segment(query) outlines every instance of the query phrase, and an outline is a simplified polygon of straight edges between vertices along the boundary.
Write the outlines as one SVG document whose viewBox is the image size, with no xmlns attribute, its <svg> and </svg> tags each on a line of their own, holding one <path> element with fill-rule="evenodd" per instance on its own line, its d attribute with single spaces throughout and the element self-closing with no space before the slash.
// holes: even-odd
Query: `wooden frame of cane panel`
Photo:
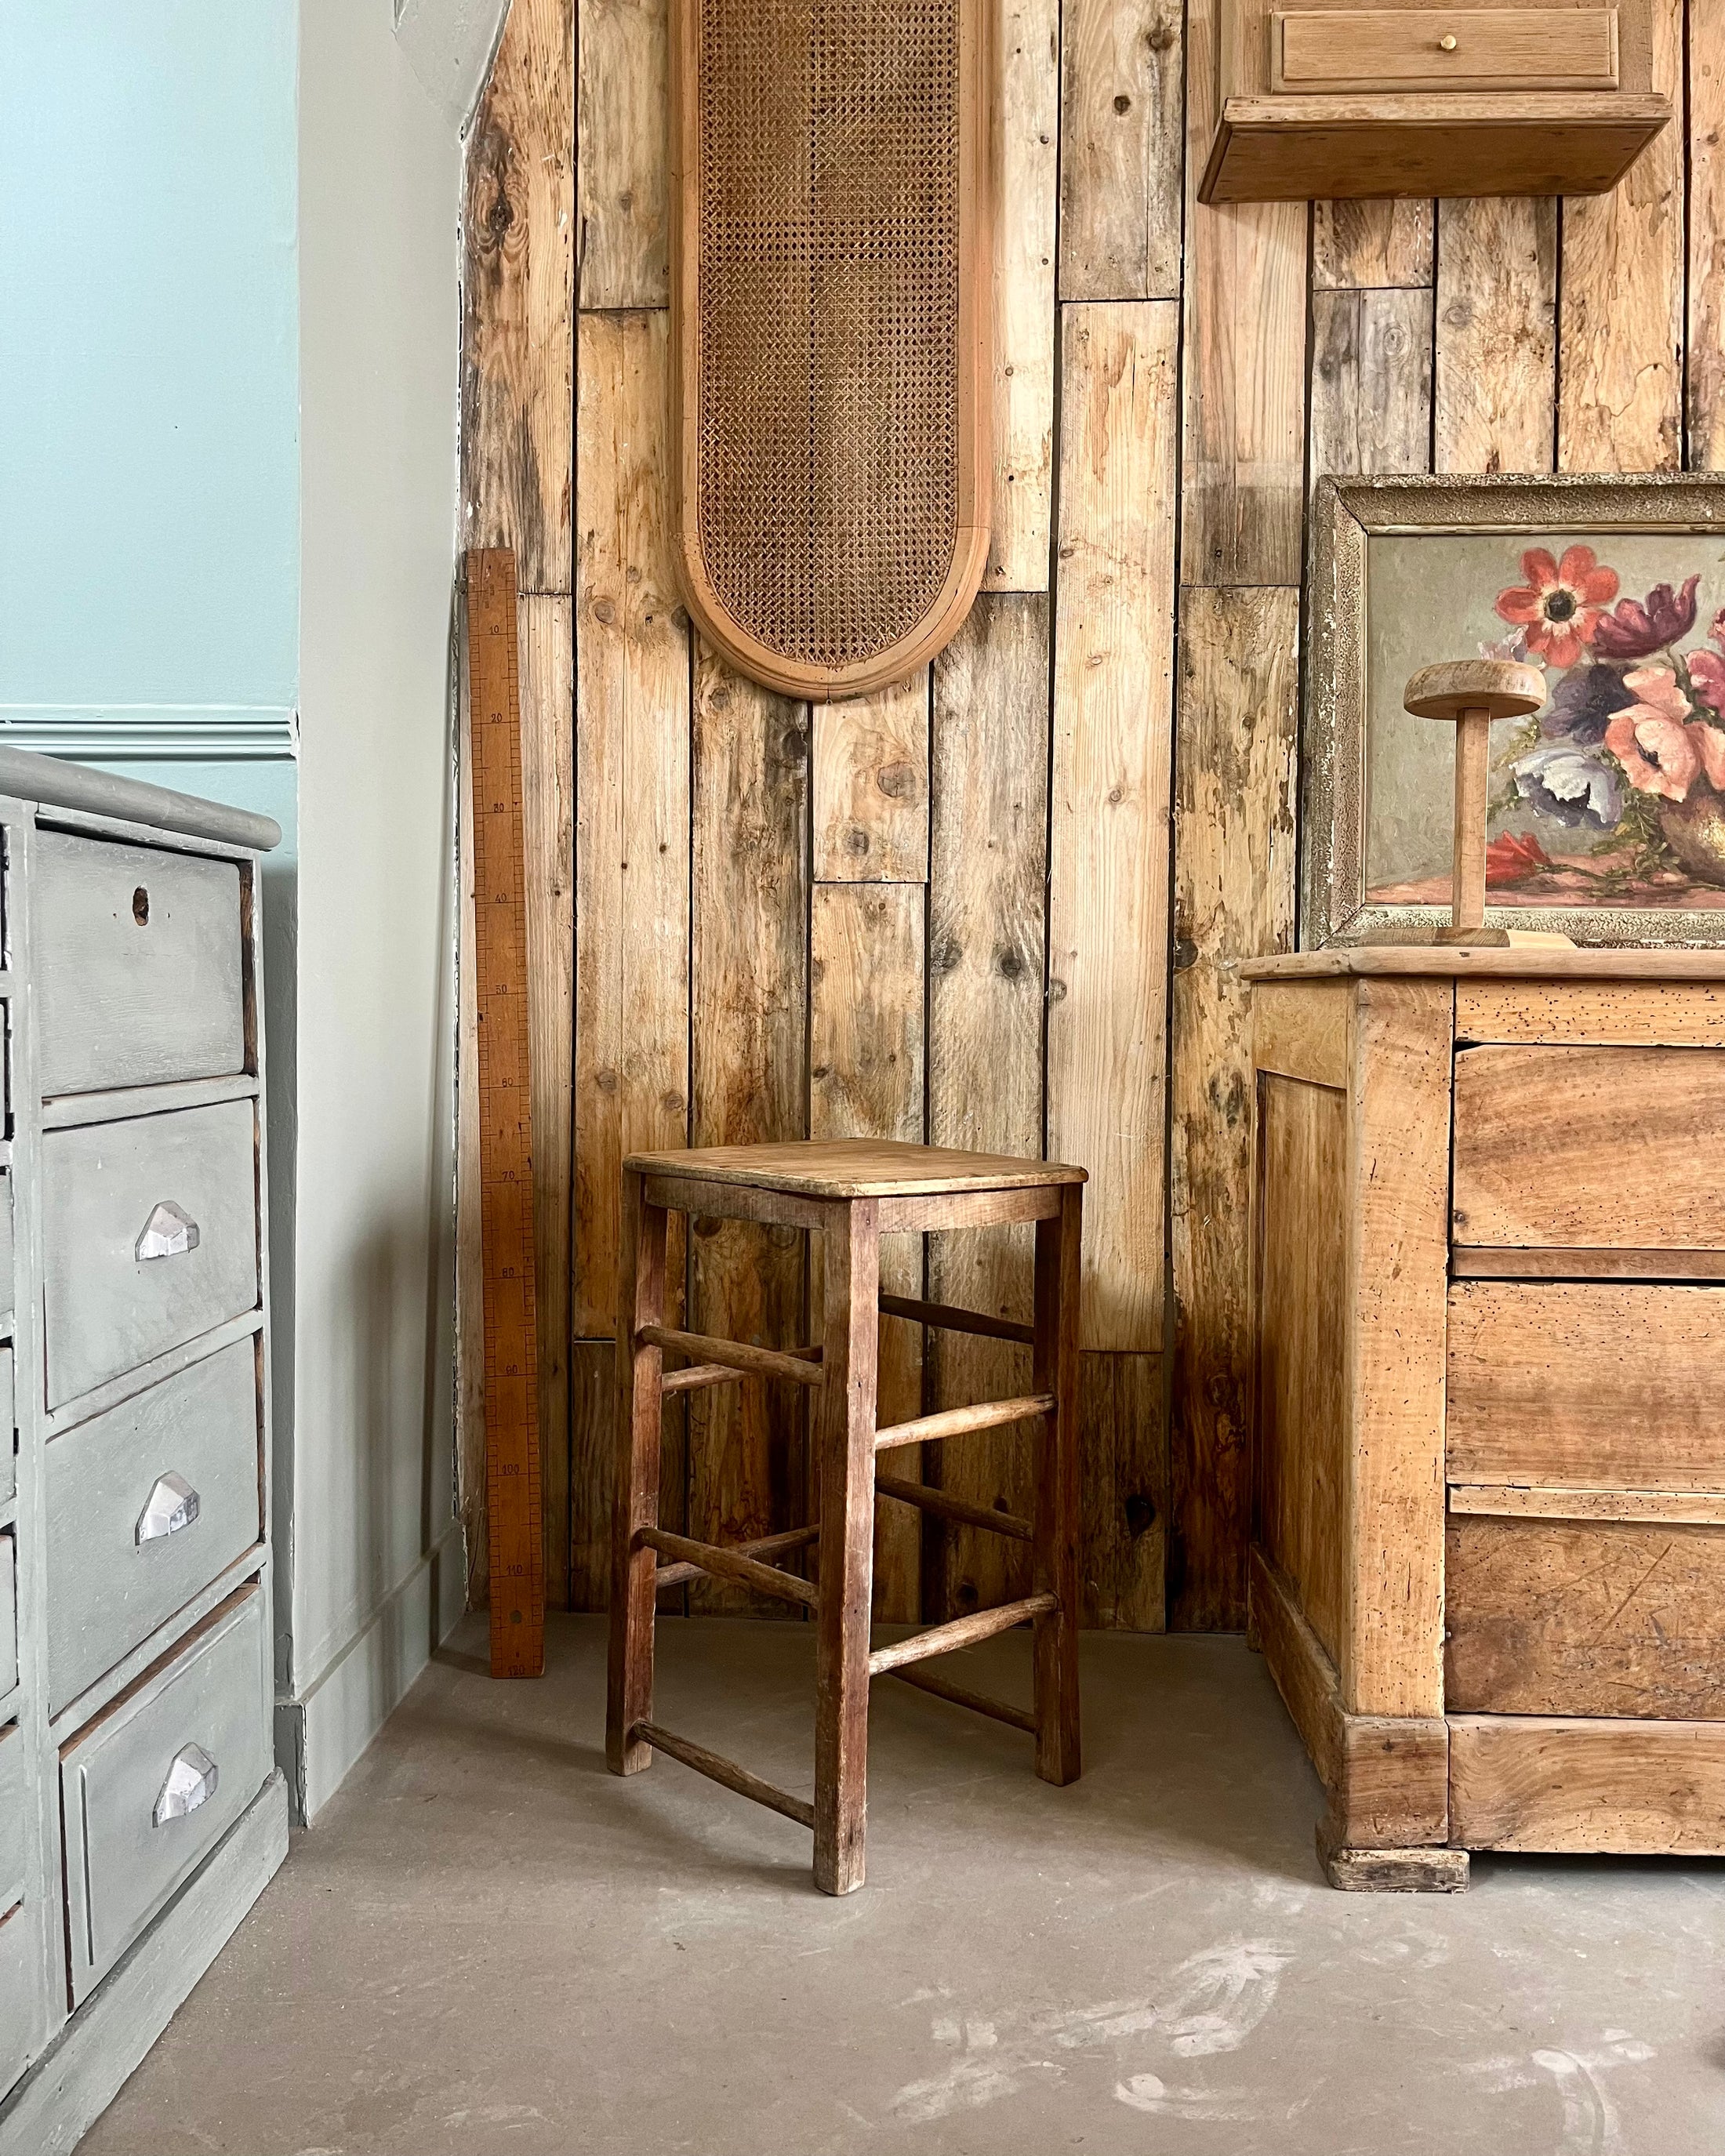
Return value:
<svg viewBox="0 0 1725 2156">
<path fill-rule="evenodd" d="M 684 600 L 701 633 L 737 670 L 778 693 L 819 701 L 869 691 L 912 674 L 949 640 L 969 610 L 986 565 L 990 511 L 990 11 L 978 0 L 875 0 L 818 11 L 809 0 L 672 0 L 671 252 L 675 555 Z"/>
</svg>

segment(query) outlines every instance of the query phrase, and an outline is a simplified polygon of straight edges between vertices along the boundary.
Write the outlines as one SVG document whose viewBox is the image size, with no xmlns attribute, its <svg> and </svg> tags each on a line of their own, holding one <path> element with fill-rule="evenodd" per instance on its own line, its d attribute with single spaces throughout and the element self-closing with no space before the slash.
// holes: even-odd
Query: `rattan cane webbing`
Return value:
<svg viewBox="0 0 1725 2156">
<path fill-rule="evenodd" d="M 851 667 L 906 641 L 937 605 L 953 567 L 960 519 L 961 0 L 690 0 L 699 13 L 696 213 L 682 244 L 697 247 L 695 364 L 699 564 L 717 605 L 747 637 L 811 674 Z"/>
</svg>

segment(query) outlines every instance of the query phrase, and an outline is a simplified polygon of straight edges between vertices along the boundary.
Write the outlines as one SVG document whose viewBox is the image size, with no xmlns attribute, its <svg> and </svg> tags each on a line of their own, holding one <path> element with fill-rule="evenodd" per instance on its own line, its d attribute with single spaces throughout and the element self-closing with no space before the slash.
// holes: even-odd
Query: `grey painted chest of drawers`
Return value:
<svg viewBox="0 0 1725 2156">
<path fill-rule="evenodd" d="M 269 819 L 0 747 L 0 2156 L 70 2149 L 165 2025 L 285 1853 L 288 1798 L 273 1758 L 266 1215 L 258 856 L 280 837 Z"/>
</svg>

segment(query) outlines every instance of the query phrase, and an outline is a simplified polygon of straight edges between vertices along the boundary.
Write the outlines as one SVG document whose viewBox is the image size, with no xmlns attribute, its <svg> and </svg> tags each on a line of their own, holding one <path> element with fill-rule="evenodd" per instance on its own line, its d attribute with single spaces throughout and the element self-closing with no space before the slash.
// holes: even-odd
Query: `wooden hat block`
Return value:
<svg viewBox="0 0 1725 2156">
<path fill-rule="evenodd" d="M 1504 947 L 1514 943 L 1568 945 L 1567 937 L 1512 932 L 1484 925 L 1491 724 L 1495 719 L 1530 715 L 1545 704 L 1547 687 L 1540 669 L 1517 662 L 1476 659 L 1441 663 L 1422 669 L 1408 680 L 1404 706 L 1410 714 L 1455 725 L 1455 744 L 1451 923 L 1436 932 L 1434 940 L 1443 946 Z"/>
</svg>

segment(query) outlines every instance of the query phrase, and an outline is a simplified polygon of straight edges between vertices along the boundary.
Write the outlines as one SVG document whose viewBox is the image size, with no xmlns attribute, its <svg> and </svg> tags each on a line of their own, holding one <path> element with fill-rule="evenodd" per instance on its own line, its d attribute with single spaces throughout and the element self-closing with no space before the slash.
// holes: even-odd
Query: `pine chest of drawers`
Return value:
<svg viewBox="0 0 1725 2156">
<path fill-rule="evenodd" d="M 273 1759 L 264 1151 L 258 860 L 280 834 L 270 820 L 13 751 L 0 750 L 0 2153 L 70 2149 L 185 1996 L 285 1852 L 287 1794 Z"/>
<path fill-rule="evenodd" d="M 1443 1887 L 1465 1884 L 1469 1850 L 1725 1854 L 1725 952 L 1356 950 L 1251 964 L 1255 1080 L 1254 1476 L 1250 1624 L 1327 1791 L 1331 1810 L 1319 1841 L 1335 1885 Z"/>
</svg>

